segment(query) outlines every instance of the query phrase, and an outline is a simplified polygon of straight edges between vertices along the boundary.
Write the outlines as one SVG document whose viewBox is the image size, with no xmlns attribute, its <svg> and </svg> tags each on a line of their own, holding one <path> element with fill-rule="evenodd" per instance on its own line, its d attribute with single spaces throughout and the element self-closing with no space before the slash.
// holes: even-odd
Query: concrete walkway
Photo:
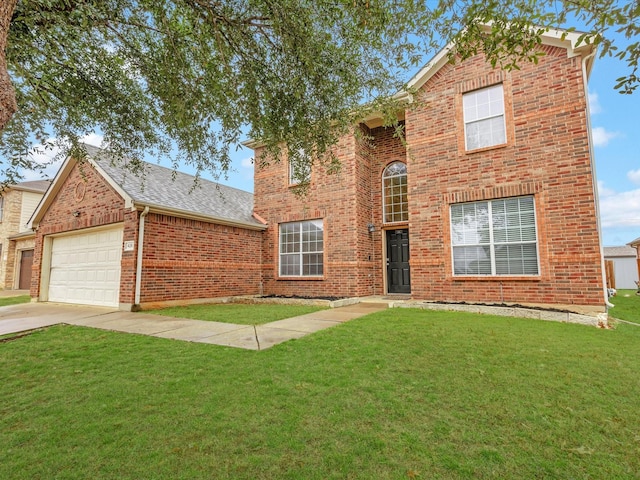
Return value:
<svg viewBox="0 0 640 480">
<path fill-rule="evenodd" d="M 0 335 L 17 333 L 58 324 L 66 324 L 187 341 L 220 345 L 253 350 L 263 350 L 288 340 L 302 337 L 311 333 L 331 327 L 368 314 L 388 308 L 387 303 L 362 303 L 326 310 L 256 326 L 252 326 L 177 318 L 150 314 L 127 312 L 100 307 L 45 303 L 31 303 L 0 307 Z"/>
</svg>

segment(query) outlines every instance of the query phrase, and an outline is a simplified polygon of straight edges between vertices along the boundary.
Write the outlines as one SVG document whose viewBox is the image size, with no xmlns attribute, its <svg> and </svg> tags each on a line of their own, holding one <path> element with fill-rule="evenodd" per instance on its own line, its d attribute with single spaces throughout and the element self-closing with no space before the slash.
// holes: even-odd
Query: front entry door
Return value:
<svg viewBox="0 0 640 480">
<path fill-rule="evenodd" d="M 388 293 L 411 293 L 410 280 L 409 251 L 409 242 L 408 229 L 397 229 L 386 231 L 387 257 L 387 273 Z"/>
<path fill-rule="evenodd" d="M 30 289 L 33 258 L 34 250 L 23 250 L 21 253 L 20 267 L 19 278 L 19 289 L 23 289 L 26 290 Z"/>
</svg>

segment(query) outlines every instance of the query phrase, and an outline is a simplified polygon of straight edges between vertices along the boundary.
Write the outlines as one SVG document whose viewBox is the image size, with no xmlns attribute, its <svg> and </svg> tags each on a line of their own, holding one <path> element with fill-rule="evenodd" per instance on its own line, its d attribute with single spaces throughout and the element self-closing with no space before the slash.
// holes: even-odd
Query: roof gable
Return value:
<svg viewBox="0 0 640 480">
<path fill-rule="evenodd" d="M 581 56 L 586 57 L 595 50 L 594 46 L 590 44 L 582 43 L 578 46 L 577 44 L 581 34 L 577 32 L 570 32 L 551 29 L 541 36 L 542 44 L 554 46 L 566 49 L 568 57 Z M 407 89 L 397 94 L 397 98 L 409 97 L 409 91 L 419 89 L 434 75 L 445 65 L 449 62 L 449 53 L 453 47 L 453 43 L 450 43 L 431 59 L 407 84 Z M 590 73 L 593 60 L 591 57 L 587 66 L 587 73 Z M 485 30 L 490 31 L 490 25 L 486 25 Z"/>
</svg>

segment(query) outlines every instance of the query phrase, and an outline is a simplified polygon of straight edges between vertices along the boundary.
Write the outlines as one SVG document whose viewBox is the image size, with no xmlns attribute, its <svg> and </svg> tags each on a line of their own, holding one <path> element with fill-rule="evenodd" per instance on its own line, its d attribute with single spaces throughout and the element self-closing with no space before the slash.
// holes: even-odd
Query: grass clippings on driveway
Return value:
<svg viewBox="0 0 640 480">
<path fill-rule="evenodd" d="M 297 316 L 303 315 L 325 309 L 325 307 L 302 305 L 276 304 L 208 304 L 184 306 L 144 311 L 149 313 L 181 318 L 247 325 L 259 325 Z"/>
<path fill-rule="evenodd" d="M 571 324 L 456 313 L 391 308 L 261 352 L 257 352 L 60 325 L 0 346 L 0 478 L 131 479 L 355 479 L 636 478 L 640 468 L 640 381 L 640 328 L 624 324 L 611 331 Z"/>
<path fill-rule="evenodd" d="M 31 297 L 28 295 L 23 295 L 19 296 L 9 297 L 4 297 L 0 298 L 0 307 L 5 306 L 13 305 L 17 304 L 28 303 L 31 301 Z"/>
</svg>

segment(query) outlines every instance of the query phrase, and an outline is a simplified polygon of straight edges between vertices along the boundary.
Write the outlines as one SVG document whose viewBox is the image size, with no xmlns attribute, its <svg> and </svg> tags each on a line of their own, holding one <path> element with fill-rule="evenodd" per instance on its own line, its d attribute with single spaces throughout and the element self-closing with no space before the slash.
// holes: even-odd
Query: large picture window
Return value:
<svg viewBox="0 0 640 480">
<path fill-rule="evenodd" d="M 280 224 L 279 237 L 280 276 L 293 276 L 310 277 L 323 275 L 323 220 L 317 220 L 297 222 Z"/>
<path fill-rule="evenodd" d="M 537 247 L 537 238 L 534 197 L 529 196 L 451 205 L 451 233 L 454 275 L 539 275 L 539 269 Z"/>
<path fill-rule="evenodd" d="M 504 113 L 504 97 L 502 84 L 470 92 L 463 95 L 463 102 L 465 133 L 466 150 L 472 150 L 506 143 L 506 133 Z"/>
<path fill-rule="evenodd" d="M 403 222 L 408 221 L 407 179 L 407 172 L 406 165 L 401 162 L 394 162 L 387 166 L 383 172 L 382 180 L 383 184 L 384 218 L 384 223 Z"/>
</svg>

